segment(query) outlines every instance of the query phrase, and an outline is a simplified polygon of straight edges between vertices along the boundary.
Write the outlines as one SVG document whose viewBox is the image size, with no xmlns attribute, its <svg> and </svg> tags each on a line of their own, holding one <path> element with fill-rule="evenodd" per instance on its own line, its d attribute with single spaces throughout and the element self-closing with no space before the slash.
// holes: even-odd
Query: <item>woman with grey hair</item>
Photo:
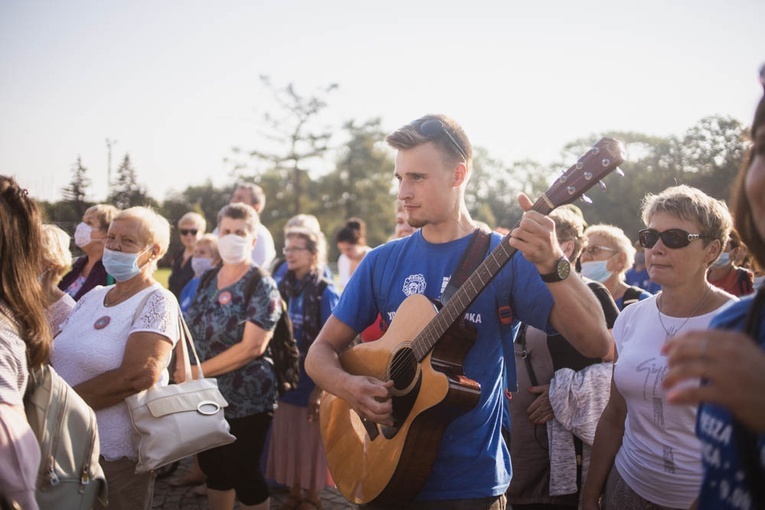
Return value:
<svg viewBox="0 0 765 510">
<path fill-rule="evenodd" d="M 583 491 L 583 508 L 689 508 L 696 498 L 702 479 L 701 444 L 695 433 L 697 407 L 693 405 L 668 405 L 667 395 L 661 383 L 667 368 L 667 360 L 661 353 L 663 345 L 677 333 L 693 329 L 705 329 L 715 314 L 735 297 L 709 284 L 705 273 L 722 251 L 732 225 L 731 216 L 724 204 L 697 189 L 682 185 L 669 188 L 657 195 L 649 195 L 644 199 L 642 217 L 647 228 L 639 232 L 639 243 L 645 248 L 646 262 L 651 279 L 663 287 L 660 293 L 625 308 L 612 328 L 617 349 L 609 402 L 598 424 L 593 447 L 591 467 Z"/>
<path fill-rule="evenodd" d="M 582 276 L 602 283 L 610 292 L 619 310 L 623 310 L 625 306 L 650 297 L 651 294 L 638 287 L 627 285 L 625 281 L 625 272 L 632 267 L 636 250 L 629 239 L 620 228 L 610 225 L 598 224 L 589 226 L 585 231 L 586 245 L 581 254 L 581 272 Z"/>
<path fill-rule="evenodd" d="M 235 203 L 223 207 L 218 215 L 218 252 L 223 264 L 203 274 L 187 315 L 187 321 L 195 342 L 205 376 L 217 378 L 219 388 L 229 405 L 225 409 L 225 416 L 237 442 L 202 452 L 197 457 L 206 479 L 208 501 L 212 510 L 232 510 L 237 498 L 241 509 L 269 508 L 269 488 L 259 468 L 259 463 L 278 397 L 276 377 L 271 361 L 266 354 L 273 332 L 282 312 L 282 302 L 275 281 L 252 261 L 252 257 L 259 221 L 257 212 L 247 204 Z M 175 381 L 184 381 L 183 370 L 176 368 Z"/>
<path fill-rule="evenodd" d="M 101 463 L 107 479 L 109 494 L 109 509 L 151 509 L 154 479 L 153 473 L 135 474 L 138 453 L 136 439 L 124 398 L 149 388 L 168 384 L 169 376 L 167 369 L 171 351 L 180 336 L 178 303 L 173 295 L 153 278 L 157 262 L 167 251 L 171 228 L 166 219 L 146 207 L 134 207 L 120 212 L 113 218 L 105 240 L 103 265 L 117 282 L 109 287 L 98 286 L 82 297 L 55 340 L 51 362 L 56 370 L 96 412 L 100 441 Z"/>
</svg>

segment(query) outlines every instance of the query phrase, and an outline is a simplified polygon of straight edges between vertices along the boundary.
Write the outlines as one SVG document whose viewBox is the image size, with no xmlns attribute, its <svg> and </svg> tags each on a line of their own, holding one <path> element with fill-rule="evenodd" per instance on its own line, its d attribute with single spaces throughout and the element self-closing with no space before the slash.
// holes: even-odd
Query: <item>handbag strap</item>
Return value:
<svg viewBox="0 0 765 510">
<path fill-rule="evenodd" d="M 491 234 L 479 227 L 474 232 L 467 247 L 442 294 L 441 299 L 442 304 L 446 304 L 449 300 L 459 288 L 475 270 L 484 259 L 490 245 Z"/>
<path fill-rule="evenodd" d="M 191 347 L 191 352 L 193 353 L 198 369 L 198 379 L 204 378 L 200 360 L 196 351 L 192 336 L 178 305 L 177 308 L 180 331 L 180 336 L 179 341 L 181 344 L 185 375 L 187 381 L 192 380 L 191 366 L 188 351 L 187 342 Z M 150 297 L 160 291 L 157 289 L 152 292 L 147 293 L 142 299 L 138 306 L 134 314 L 132 323 L 134 324 L 137 319 L 143 311 Z"/>
<path fill-rule="evenodd" d="M 184 369 L 186 377 L 186 381 L 192 380 L 191 366 L 189 357 L 187 343 L 191 348 L 191 352 L 193 353 L 198 371 L 198 375 L 197 379 L 202 379 L 204 376 L 200 361 L 188 326 L 178 306 L 178 317 L 181 333 L 179 341 L 181 342 L 182 354 L 184 365 Z"/>
</svg>

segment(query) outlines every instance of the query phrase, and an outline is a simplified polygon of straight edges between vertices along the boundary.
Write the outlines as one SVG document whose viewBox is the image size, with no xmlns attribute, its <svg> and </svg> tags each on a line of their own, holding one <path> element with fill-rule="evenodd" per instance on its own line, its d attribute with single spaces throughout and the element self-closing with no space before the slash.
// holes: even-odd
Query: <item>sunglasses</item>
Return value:
<svg viewBox="0 0 765 510">
<path fill-rule="evenodd" d="M 699 234 L 692 234 L 684 230 L 675 228 L 666 230 L 663 233 L 651 228 L 645 229 L 639 231 L 639 244 L 645 248 L 651 248 L 661 239 L 663 243 L 667 248 L 674 249 L 678 249 L 686 247 L 693 241 L 699 239 L 704 239 L 708 238 Z"/>
<path fill-rule="evenodd" d="M 468 159 L 466 153 L 457 142 L 450 132 L 446 128 L 440 120 L 436 119 L 430 119 L 422 123 L 419 127 L 419 133 L 430 140 L 436 139 L 443 134 L 445 134 L 465 161 Z"/>
<path fill-rule="evenodd" d="M 182 236 L 191 235 L 197 235 L 198 231 L 198 229 L 179 229 L 180 233 Z"/>
</svg>

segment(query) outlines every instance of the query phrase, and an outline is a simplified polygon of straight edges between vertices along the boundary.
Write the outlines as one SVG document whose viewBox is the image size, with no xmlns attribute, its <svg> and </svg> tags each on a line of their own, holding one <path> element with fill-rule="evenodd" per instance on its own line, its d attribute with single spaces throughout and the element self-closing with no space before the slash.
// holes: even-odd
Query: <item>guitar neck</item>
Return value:
<svg viewBox="0 0 765 510">
<path fill-rule="evenodd" d="M 498 246 L 489 254 L 453 295 L 448 302 L 425 328 L 412 340 L 412 349 L 418 360 L 422 360 L 457 319 L 464 314 L 467 309 L 484 289 L 515 254 L 518 250 L 509 244 L 511 236 L 509 232 L 500 242 Z M 545 215 L 549 214 L 555 207 L 545 194 L 533 205 L 532 209 Z M 516 223 L 512 230 L 520 224 Z"/>
</svg>

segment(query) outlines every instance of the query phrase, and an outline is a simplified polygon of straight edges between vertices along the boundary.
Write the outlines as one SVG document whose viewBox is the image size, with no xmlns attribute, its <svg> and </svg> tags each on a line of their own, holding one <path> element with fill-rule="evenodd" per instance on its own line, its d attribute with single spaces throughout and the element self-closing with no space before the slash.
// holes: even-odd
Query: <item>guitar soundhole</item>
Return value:
<svg viewBox="0 0 765 510">
<path fill-rule="evenodd" d="M 397 433 L 408 417 L 418 396 L 421 384 L 420 369 L 419 364 L 411 349 L 407 348 L 402 348 L 395 353 L 389 368 L 389 378 L 395 382 L 392 391 L 393 419 L 394 423 L 392 427 L 381 426 L 381 432 L 385 438 L 392 439 Z"/>
<path fill-rule="evenodd" d="M 400 395 L 408 392 L 411 388 L 417 374 L 419 366 L 416 358 L 410 348 L 404 348 L 395 353 L 390 366 L 390 378 L 394 381 L 393 395 Z"/>
</svg>

